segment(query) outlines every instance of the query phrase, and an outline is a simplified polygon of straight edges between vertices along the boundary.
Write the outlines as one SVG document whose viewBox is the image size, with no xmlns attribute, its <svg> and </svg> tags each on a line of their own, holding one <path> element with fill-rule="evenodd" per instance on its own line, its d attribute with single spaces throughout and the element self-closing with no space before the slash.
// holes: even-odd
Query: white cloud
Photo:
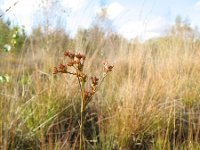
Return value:
<svg viewBox="0 0 200 150">
<path fill-rule="evenodd" d="M 118 32 L 124 36 L 125 37 L 129 39 L 137 37 L 141 38 L 141 40 L 145 40 L 153 37 L 157 37 L 161 35 L 161 34 L 165 29 L 167 25 L 167 23 L 164 18 L 160 17 L 156 17 L 147 22 L 137 21 L 132 21 L 126 22 L 120 27 L 119 28 Z"/>
<path fill-rule="evenodd" d="M 148 21 L 146 27 L 147 31 L 159 31 L 163 30 L 164 26 L 165 28 L 167 24 L 167 22 L 163 17 L 159 16 L 153 19 Z"/>
<path fill-rule="evenodd" d="M 99 3 L 98 1 L 90 0 L 75 0 L 75 2 L 70 2 L 66 5 L 64 6 L 65 8 L 70 10 L 68 16 L 66 18 L 66 22 L 67 26 L 66 28 L 72 37 L 73 36 L 76 34 L 78 28 L 88 28 L 91 24 L 93 20 L 95 17 L 97 8 L 99 8 Z"/>
<path fill-rule="evenodd" d="M 63 0 L 62 4 L 63 4 L 64 7 L 72 9 L 73 11 L 77 11 L 76 10 L 81 8 L 84 4 L 86 1 L 87 0 Z"/>
<path fill-rule="evenodd" d="M 131 38 L 135 37 L 141 33 L 143 29 L 141 23 L 137 21 L 132 21 L 124 23 L 124 25 L 123 25 L 119 28 L 118 32 L 123 35 L 127 38 Z"/>
<path fill-rule="evenodd" d="M 124 8 L 121 4 L 117 2 L 114 2 L 110 4 L 107 8 L 108 17 L 111 19 L 115 19 L 119 14 L 120 16 L 120 12 L 121 14 L 122 12 L 124 9 Z"/>
<path fill-rule="evenodd" d="M 8 14 L 16 13 L 14 14 L 18 15 L 26 15 L 31 14 L 39 8 L 40 0 L 22 0 L 18 1 L 18 3 L 14 6 L 12 5 L 17 1 L 15 0 L 6 0 L 2 7 L 3 10 L 5 10 L 9 8 L 11 6 L 13 6 L 8 12 Z"/>
<path fill-rule="evenodd" d="M 161 33 L 159 32 L 144 32 L 142 36 L 141 35 L 141 40 L 146 40 L 157 37 L 161 36 Z"/>
<path fill-rule="evenodd" d="M 123 12 L 124 8 L 121 4 L 117 2 L 114 2 L 110 4 L 106 7 L 105 7 L 107 11 L 107 17 L 112 20 L 113 20 L 117 17 Z M 95 12 L 97 13 L 95 14 L 102 16 L 100 15 L 104 12 L 102 12 L 102 8 L 100 7 L 98 7 Z"/>
<path fill-rule="evenodd" d="M 112 2 L 107 7 L 107 11 L 109 19 L 113 20 L 113 22 L 117 29 L 117 31 L 125 37 L 129 39 L 133 38 L 137 36 L 144 40 L 144 39 L 148 39 L 154 37 L 160 36 L 162 32 L 167 24 L 166 20 L 162 17 L 158 16 L 150 19 L 152 20 L 144 21 L 134 20 L 130 20 L 137 17 L 133 15 L 136 13 L 131 11 L 127 15 L 127 8 L 123 7 L 120 3 L 116 2 Z M 67 25 L 66 29 L 74 34 L 79 27 L 88 28 L 95 16 L 95 12 L 100 7 L 98 1 L 88 0 L 62 0 L 61 3 L 64 8 L 71 10 L 65 20 Z M 10 10 L 6 15 L 13 21 L 19 25 L 23 25 L 26 27 L 26 31 L 30 32 L 33 25 L 39 23 L 40 16 L 37 17 L 37 20 L 35 20 L 35 12 L 40 11 L 40 7 L 44 5 L 44 1 L 40 0 L 19 0 L 18 4 L 12 8 Z M 5 0 L 3 4 L 0 7 L 4 11 L 11 6 L 17 1 L 15 0 Z M 121 19 L 115 19 L 120 18 Z"/>
<path fill-rule="evenodd" d="M 26 30 L 30 34 L 33 24 L 38 24 L 40 19 L 41 15 L 38 16 L 37 20 L 35 20 L 34 21 L 36 12 L 41 12 L 42 8 L 43 9 L 45 10 L 44 5 L 46 8 L 46 4 L 45 1 L 39 0 L 19 0 L 17 4 L 14 6 L 12 5 L 18 0 L 4 0 L 4 2 L 1 7 L 2 10 L 4 11 L 10 7 L 11 6 L 13 6 L 6 14 L 6 16 L 16 24 L 25 26 Z M 64 8 L 69 9 L 71 10 L 71 14 L 70 14 L 73 19 L 72 20 L 76 19 L 74 18 L 77 14 L 78 13 L 77 11 L 84 7 L 86 3 L 84 3 L 88 0 L 62 0 L 61 3 Z M 49 3 L 49 8 L 53 7 L 52 3 Z M 82 15 L 81 13 L 78 15 Z"/>
<path fill-rule="evenodd" d="M 200 1 L 198 1 L 195 5 L 195 7 L 200 8 Z"/>
<path fill-rule="evenodd" d="M 1 9 L 4 11 L 10 7 L 12 8 L 7 12 L 6 11 L 6 16 L 13 21 L 19 25 L 24 25 L 29 32 L 33 23 L 34 12 L 38 10 L 41 1 L 39 0 L 22 0 L 18 1 L 18 2 L 14 7 L 13 4 L 17 1 L 15 0 L 5 0 L 3 4 L 2 5 Z"/>
<path fill-rule="evenodd" d="M 14 7 L 13 5 L 17 0 L 5 0 L 2 3 L 0 7 L 3 12 L 11 6 L 13 6 L 6 14 L 5 16 L 9 18 L 13 23 L 21 26 L 21 25 L 25 26 L 26 32 L 30 33 L 33 26 L 39 24 L 43 17 L 40 13 L 44 10 L 45 10 L 46 5 L 46 1 L 38 0 L 18 0 L 19 1 Z M 63 22 L 67 22 L 67 29 L 70 29 L 71 32 L 76 32 L 75 30 L 80 26 L 88 25 L 90 23 L 85 21 L 88 21 L 92 16 L 91 9 L 95 6 L 96 8 L 97 3 L 96 1 L 88 0 L 61 0 L 61 5 L 62 5 L 64 9 L 68 9 L 70 13 L 65 16 L 66 20 L 63 20 Z M 48 8 L 54 7 L 50 2 Z"/>
</svg>

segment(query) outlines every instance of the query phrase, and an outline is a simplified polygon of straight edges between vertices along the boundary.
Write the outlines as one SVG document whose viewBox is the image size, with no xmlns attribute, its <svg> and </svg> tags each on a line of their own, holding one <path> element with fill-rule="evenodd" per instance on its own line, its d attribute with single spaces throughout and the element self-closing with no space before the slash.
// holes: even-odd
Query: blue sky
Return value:
<svg viewBox="0 0 200 150">
<path fill-rule="evenodd" d="M 45 9 L 49 10 L 49 17 L 51 24 L 64 27 L 68 33 L 69 33 L 73 36 L 76 32 L 78 28 L 86 28 L 90 27 L 94 20 L 96 15 L 101 14 L 101 8 L 106 7 L 107 9 L 108 17 L 115 31 L 121 34 L 125 37 L 129 39 L 136 37 L 136 36 L 143 40 L 162 35 L 169 27 L 169 26 L 173 24 L 176 17 L 178 15 L 182 16 L 183 19 L 187 18 L 190 23 L 192 27 L 200 26 L 200 0 L 53 0 L 51 1 L 56 2 L 51 5 L 48 5 Z M 43 10 L 45 1 L 39 0 L 0 0 L 0 8 L 3 12 L 5 10 L 15 2 L 18 1 L 20 2 L 5 15 L 8 17 L 16 24 L 20 25 L 24 25 L 27 31 L 30 32 L 33 27 L 44 22 L 44 17 L 45 11 Z"/>
</svg>

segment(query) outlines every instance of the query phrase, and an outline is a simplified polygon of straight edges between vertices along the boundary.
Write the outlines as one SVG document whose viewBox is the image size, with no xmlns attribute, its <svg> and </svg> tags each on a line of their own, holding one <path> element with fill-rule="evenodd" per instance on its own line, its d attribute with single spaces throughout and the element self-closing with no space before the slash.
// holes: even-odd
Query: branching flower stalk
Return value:
<svg viewBox="0 0 200 150">
<path fill-rule="evenodd" d="M 75 76 L 78 80 L 78 82 L 80 89 L 81 97 L 81 101 L 80 116 L 81 114 L 80 123 L 80 134 L 79 149 L 82 150 L 83 150 L 84 144 L 83 125 L 84 127 L 84 111 L 86 110 L 86 106 L 91 102 L 93 96 L 99 87 L 102 83 L 109 72 L 111 72 L 114 66 L 109 65 L 107 62 L 104 62 L 103 65 L 103 76 L 99 83 L 99 78 L 95 77 L 97 76 L 92 76 L 90 79 L 91 84 L 90 85 L 89 89 L 86 88 L 86 83 L 88 82 L 88 78 L 87 75 L 83 70 L 86 57 L 86 56 L 79 53 L 78 54 L 72 53 L 67 50 L 66 50 L 64 54 L 64 55 L 68 60 L 66 64 L 61 63 L 58 67 L 54 67 L 54 74 L 62 73 L 63 74 L 67 74 Z"/>
</svg>

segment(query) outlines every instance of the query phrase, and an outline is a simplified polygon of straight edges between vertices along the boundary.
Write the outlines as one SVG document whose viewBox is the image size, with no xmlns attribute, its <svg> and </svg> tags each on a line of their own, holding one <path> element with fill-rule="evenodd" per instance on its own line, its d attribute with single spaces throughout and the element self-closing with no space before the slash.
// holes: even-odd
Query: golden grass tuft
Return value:
<svg viewBox="0 0 200 150">
<path fill-rule="evenodd" d="M 85 68 L 87 72 L 91 72 L 97 75 L 103 69 L 98 65 L 93 65 L 94 60 L 100 65 L 103 57 L 114 63 L 115 67 L 111 76 L 106 79 L 102 86 L 93 98 L 89 106 L 85 128 L 86 142 L 85 149 L 101 149 L 105 150 L 118 149 L 198 149 L 200 140 L 199 129 L 199 117 L 200 109 L 199 105 L 200 73 L 199 44 L 185 41 L 172 37 L 160 40 L 153 43 L 125 42 L 123 39 L 116 43 L 107 37 L 100 37 L 101 41 L 96 41 L 96 49 L 85 54 L 88 58 Z M 0 54 L 0 73 L 10 75 L 10 82 L 6 83 L 0 83 L 0 98 L 1 104 L 0 109 L 1 113 L 0 124 L 1 129 L 0 140 L 1 149 L 10 149 L 14 148 L 23 149 L 29 148 L 30 149 L 76 149 L 79 142 L 78 134 L 79 126 L 79 118 L 78 114 L 80 107 L 79 100 L 78 85 L 73 77 L 57 77 L 53 76 L 52 69 L 58 62 L 62 62 L 62 50 L 57 51 L 55 47 L 59 47 L 53 39 L 43 48 L 38 40 L 31 45 L 26 46 L 27 50 L 21 55 L 5 54 Z M 69 42 L 69 47 L 79 49 L 83 49 L 87 43 L 77 41 Z"/>
</svg>

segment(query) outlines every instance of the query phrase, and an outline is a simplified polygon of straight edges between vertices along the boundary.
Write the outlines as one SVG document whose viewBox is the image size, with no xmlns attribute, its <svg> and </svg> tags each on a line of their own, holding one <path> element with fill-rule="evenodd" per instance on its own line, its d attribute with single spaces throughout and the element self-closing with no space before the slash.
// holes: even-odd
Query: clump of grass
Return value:
<svg viewBox="0 0 200 150">
<path fill-rule="evenodd" d="M 82 72 L 85 74 L 86 70 L 98 75 L 99 66 L 101 59 L 114 59 L 118 65 L 114 68 L 112 76 L 107 76 L 98 93 L 93 94 L 87 104 L 85 104 L 85 111 L 83 114 L 83 148 L 107 150 L 122 149 L 199 149 L 200 129 L 200 120 L 199 116 L 200 110 L 199 98 L 200 80 L 200 63 L 199 59 L 200 53 L 200 40 L 192 39 L 188 41 L 173 35 L 168 36 L 141 43 L 137 41 L 129 42 L 117 36 L 103 36 L 100 30 L 92 30 L 95 32 L 85 32 L 80 39 L 68 39 L 57 31 L 49 36 L 48 41 L 46 43 L 43 33 L 32 35 L 24 46 L 24 50 L 17 55 L 14 53 L 0 53 L 0 75 L 9 75 L 9 82 L 0 82 L 0 115 L 0 149 L 78 149 L 79 145 L 80 131 L 79 133 L 81 103 L 80 98 L 78 82 L 75 81 L 82 78 L 72 74 L 54 76 L 52 73 L 52 67 L 62 59 L 60 52 L 66 47 L 73 49 L 85 49 L 84 54 L 87 54 Z M 86 94 L 90 95 L 92 80 L 100 84 L 100 80 L 96 81 L 93 75 L 93 79 L 86 78 L 85 86 Z M 66 56 L 67 62 L 62 64 L 69 72 L 76 73 L 76 68 L 67 65 L 71 60 L 70 56 Z M 62 65 L 57 68 L 58 73 L 62 73 Z M 73 61 L 77 60 L 75 53 Z M 77 62 L 72 65 L 78 66 Z M 110 66 L 105 63 L 104 66 Z"/>
<path fill-rule="evenodd" d="M 99 87 L 102 83 L 109 72 L 111 72 L 114 66 L 109 65 L 106 61 L 102 64 L 104 65 L 103 70 L 103 76 L 101 80 L 95 76 L 91 76 L 91 83 L 88 89 L 87 86 L 88 80 L 88 76 L 84 71 L 84 65 L 86 57 L 86 56 L 79 53 L 78 54 L 72 53 L 68 51 L 65 51 L 64 56 L 69 59 L 67 63 L 66 64 L 60 63 L 59 67 L 54 67 L 54 74 L 55 74 L 59 73 L 72 75 L 76 77 L 78 81 L 81 97 L 81 101 L 80 116 L 81 114 L 80 121 L 80 134 L 79 149 L 82 150 L 84 147 L 84 137 L 83 133 L 84 121 L 84 117 L 85 119 L 84 113 L 86 110 L 87 105 L 91 102 L 93 95 L 95 94 Z"/>
</svg>

